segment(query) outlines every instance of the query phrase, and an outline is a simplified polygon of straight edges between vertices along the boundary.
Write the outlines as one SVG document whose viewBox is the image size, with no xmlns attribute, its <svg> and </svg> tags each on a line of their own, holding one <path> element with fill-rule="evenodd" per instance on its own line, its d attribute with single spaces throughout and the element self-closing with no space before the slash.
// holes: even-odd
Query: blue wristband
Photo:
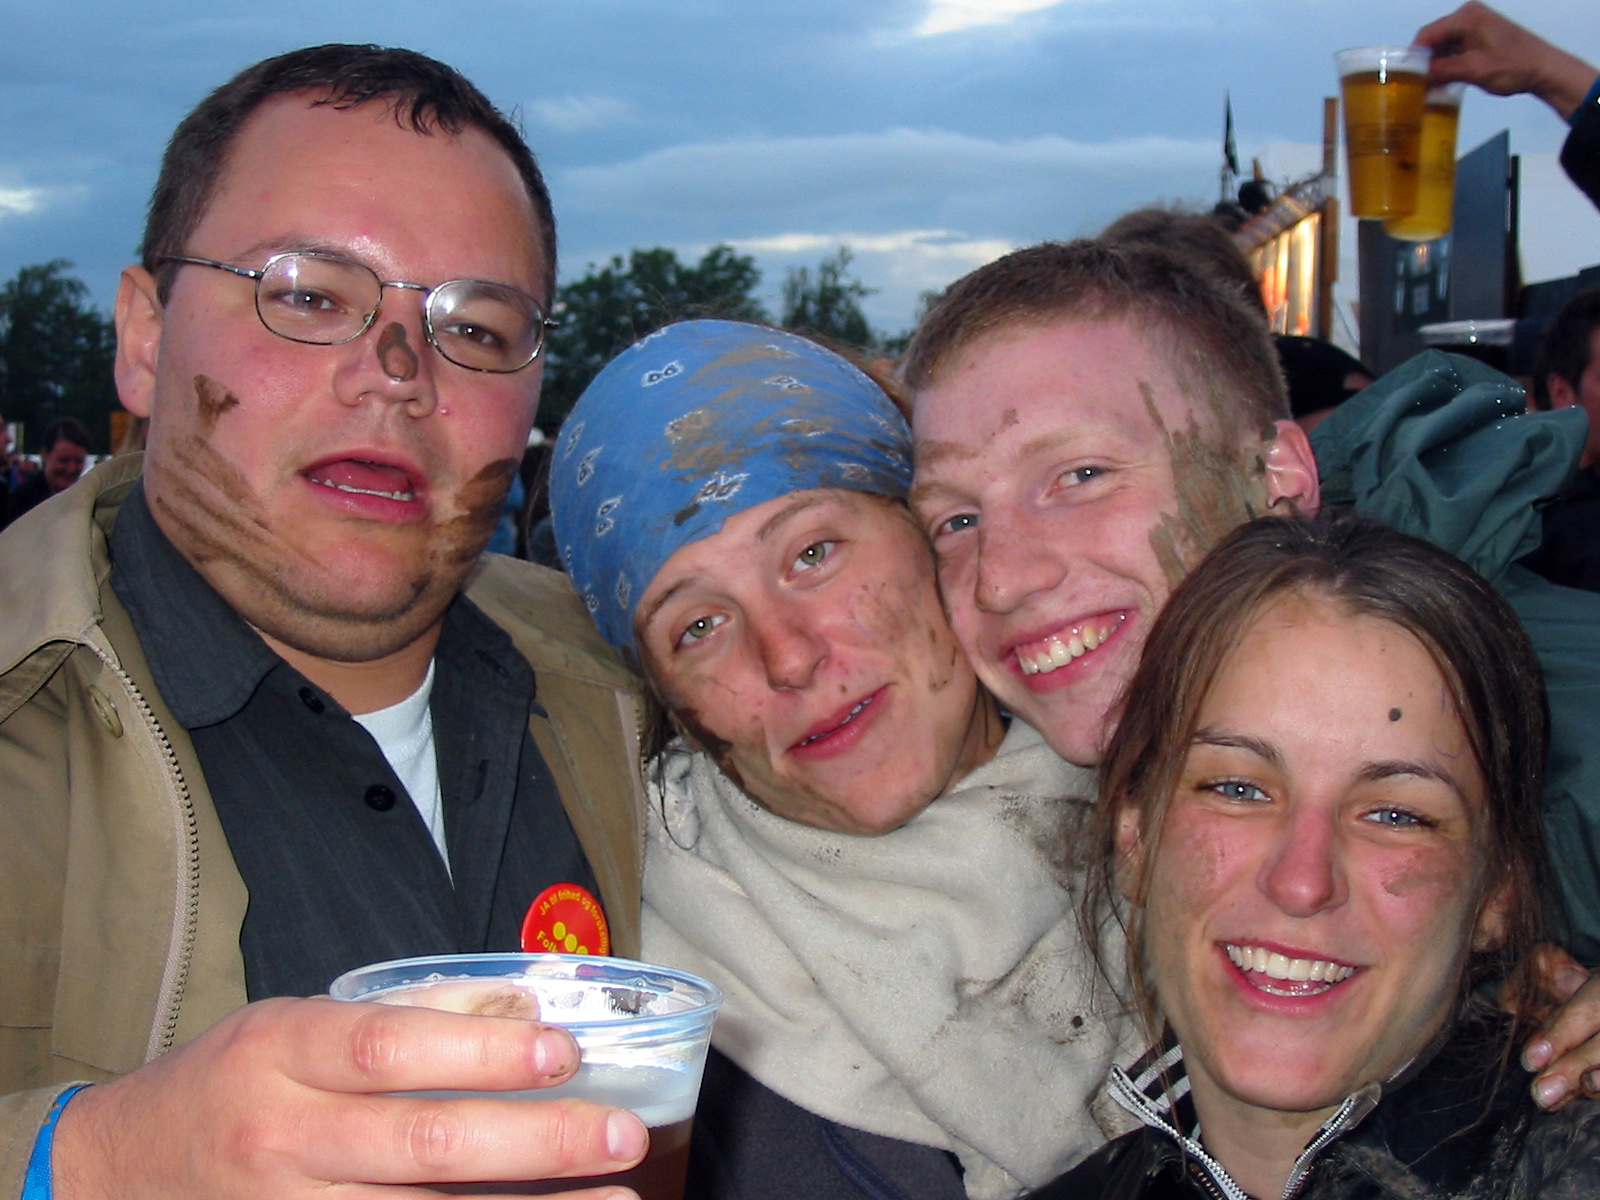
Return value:
<svg viewBox="0 0 1600 1200">
<path fill-rule="evenodd" d="M 1597 77 L 1584 99 L 1569 118 L 1569 124 L 1576 122 L 1585 108 L 1600 101 L 1600 77 Z"/>
<path fill-rule="evenodd" d="M 58 1119 L 67 1102 L 87 1084 L 79 1084 L 64 1091 L 57 1097 L 36 1137 L 30 1157 L 20 1200 L 51 1200 L 52 1194 L 51 1155 L 55 1130 Z"/>
</svg>

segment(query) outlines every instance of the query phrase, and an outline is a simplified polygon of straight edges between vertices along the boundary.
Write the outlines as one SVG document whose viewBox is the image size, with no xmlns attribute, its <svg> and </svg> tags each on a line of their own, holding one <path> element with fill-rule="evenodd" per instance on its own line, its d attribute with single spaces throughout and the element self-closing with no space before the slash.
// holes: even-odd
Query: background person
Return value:
<svg viewBox="0 0 1600 1200">
<path fill-rule="evenodd" d="M 690 1195 L 856 1199 L 866 1177 L 882 1181 L 874 1195 L 1002 1197 L 1047 1180 L 1106 1136 L 1089 1112 L 1123 1025 L 1104 1005 L 1070 911 L 1089 777 L 1061 762 L 1023 722 L 1006 731 L 955 643 L 940 607 L 930 550 L 902 504 L 910 476 L 910 431 L 884 390 L 837 355 L 790 333 L 724 321 L 688 321 L 654 333 L 610 363 L 579 399 L 555 448 L 550 487 L 558 544 L 604 636 L 641 668 L 685 737 L 654 758 L 645 880 L 644 955 L 706 975 L 726 991 L 695 1123 Z"/>
<path fill-rule="evenodd" d="M 1588 289 L 1573 296 L 1562 308 L 1543 335 L 1536 364 L 1535 397 L 1541 408 L 1581 408 L 1588 417 L 1588 437 L 1573 480 L 1560 497 L 1543 510 L 1540 548 L 1522 560 L 1523 565 L 1555 583 L 1600 592 L 1600 456 L 1600 328 L 1600 289 Z"/>
<path fill-rule="evenodd" d="M 1540 1113 L 1527 1093 L 1528 1074 L 1511 1065 L 1513 1022 L 1474 999 L 1468 988 L 1519 960 L 1538 935 L 1545 856 L 1538 812 L 1544 717 L 1537 662 L 1505 601 L 1450 554 L 1367 521 L 1267 519 L 1238 529 L 1177 588 L 1153 631 L 1105 763 L 1095 836 L 1101 854 L 1085 921 L 1094 930 L 1116 892 L 1126 901 L 1129 970 L 1157 1046 L 1111 1089 L 1145 1127 L 1114 1142 L 1038 1197 L 1295 1195 L 1310 1200 L 1411 1195 L 1546 1198 L 1589 1195 L 1600 1185 L 1600 1103 L 1580 1099 L 1558 1114 Z"/>
<path fill-rule="evenodd" d="M 7 524 L 52 496 L 59 494 L 78 480 L 83 473 L 89 452 L 90 436 L 81 423 L 71 418 L 60 418 L 46 427 L 41 443 L 41 470 L 25 479 L 11 490 L 7 504 Z"/>
<path fill-rule="evenodd" d="M 150 421 L 146 455 L 119 457 L 0 538 L 0 935 L 12 963 L 0 1007 L 0 1193 L 77 1197 L 297 1197 L 338 1187 L 586 1175 L 633 1166 L 647 1146 L 634 1115 L 574 1101 L 430 1100 L 380 1094 L 435 1088 L 509 1089 L 559 1082 L 577 1067 L 567 1034 L 535 1024 L 312 999 L 344 968 L 408 954 L 514 948 L 529 902 L 558 881 L 598 890 L 619 951 L 637 948 L 638 843 L 634 691 L 562 579 L 481 553 L 532 424 L 556 256 L 547 191 L 518 132 L 456 71 L 410 51 L 325 45 L 259 62 L 203 100 L 173 135 L 152 200 L 140 264 L 124 271 L 116 304 L 116 382 L 125 407 Z"/>
</svg>

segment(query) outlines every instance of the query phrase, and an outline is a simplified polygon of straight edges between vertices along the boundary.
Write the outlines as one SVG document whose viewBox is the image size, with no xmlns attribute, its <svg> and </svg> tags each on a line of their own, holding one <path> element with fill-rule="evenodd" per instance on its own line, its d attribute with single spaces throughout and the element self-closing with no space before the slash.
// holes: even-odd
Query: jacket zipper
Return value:
<svg viewBox="0 0 1600 1200">
<path fill-rule="evenodd" d="M 173 913 L 175 936 L 170 943 L 156 1006 L 156 1018 L 146 1050 L 146 1062 L 170 1050 L 175 1039 L 181 1005 L 191 964 L 198 925 L 200 852 L 195 805 L 172 744 L 133 678 L 105 651 L 97 646 L 93 647 L 105 666 L 115 675 L 137 707 L 147 729 L 153 734 L 176 789 L 178 813 L 184 849 Z"/>
</svg>

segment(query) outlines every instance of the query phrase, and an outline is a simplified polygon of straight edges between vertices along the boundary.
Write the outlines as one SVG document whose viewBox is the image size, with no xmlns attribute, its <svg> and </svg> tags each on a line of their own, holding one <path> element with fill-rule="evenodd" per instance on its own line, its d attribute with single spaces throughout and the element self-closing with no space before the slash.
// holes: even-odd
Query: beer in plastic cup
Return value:
<svg viewBox="0 0 1600 1200">
<path fill-rule="evenodd" d="M 1372 218 L 1410 215 L 1416 209 L 1421 134 L 1430 50 L 1425 47 L 1365 47 L 1341 51 L 1336 56 L 1342 84 L 1351 209 L 1354 216 Z"/>
<path fill-rule="evenodd" d="M 687 973 L 624 959 L 578 955 L 505 953 L 432 956 L 374 964 L 341 975 L 329 989 L 334 999 L 411 1005 L 499 1016 L 524 1016 L 567 1028 L 581 1049 L 582 1063 L 575 1077 L 559 1086 L 504 1092 L 433 1091 L 406 1094 L 440 1098 L 475 1096 L 522 1099 L 579 1098 L 631 1110 L 650 1128 L 650 1148 L 644 1161 L 633 1170 L 605 1176 L 515 1183 L 431 1184 L 435 1190 L 458 1193 L 545 1194 L 603 1185 L 631 1186 L 643 1200 L 682 1200 L 690 1133 L 712 1025 L 723 996 L 715 985 Z"/>
<path fill-rule="evenodd" d="M 1384 229 L 1391 237 L 1416 242 L 1435 240 L 1449 232 L 1452 220 L 1456 162 L 1456 146 L 1459 111 L 1465 84 L 1453 83 L 1430 89 L 1426 94 L 1421 135 L 1417 206 L 1410 215 L 1386 219 Z"/>
</svg>

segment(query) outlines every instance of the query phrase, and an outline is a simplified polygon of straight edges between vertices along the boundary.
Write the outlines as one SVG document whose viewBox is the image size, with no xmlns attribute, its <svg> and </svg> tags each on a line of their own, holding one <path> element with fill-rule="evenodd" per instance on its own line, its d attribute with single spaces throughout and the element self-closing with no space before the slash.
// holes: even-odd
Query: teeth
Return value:
<svg viewBox="0 0 1600 1200">
<path fill-rule="evenodd" d="M 410 501 L 415 494 L 411 491 L 387 491 L 361 488 L 323 480 L 314 480 L 320 485 L 351 494 L 378 496 L 398 501 Z"/>
<path fill-rule="evenodd" d="M 838 725 L 821 733 L 803 739 L 800 745 L 807 745 L 821 738 L 828 736 L 847 725 L 866 707 L 871 703 L 873 697 L 869 696 L 852 708 Z"/>
<path fill-rule="evenodd" d="M 1325 983 L 1330 986 L 1340 983 L 1354 974 L 1354 968 L 1326 960 L 1294 959 L 1258 946 L 1224 945 L 1231 962 L 1242 971 L 1262 974 L 1271 979 L 1293 982 Z M 1276 994 L 1305 994 L 1301 993 L 1281 993 L 1269 988 Z"/>
<path fill-rule="evenodd" d="M 1059 636 L 1048 637 L 1041 648 L 1029 653 L 1018 652 L 1018 660 L 1024 675 L 1048 673 L 1096 649 L 1110 637 L 1113 627 L 1109 622 L 1096 625 L 1087 625 L 1071 630 L 1068 639 L 1063 642 Z M 1124 614 L 1118 617 L 1118 623 L 1126 619 Z"/>
</svg>

